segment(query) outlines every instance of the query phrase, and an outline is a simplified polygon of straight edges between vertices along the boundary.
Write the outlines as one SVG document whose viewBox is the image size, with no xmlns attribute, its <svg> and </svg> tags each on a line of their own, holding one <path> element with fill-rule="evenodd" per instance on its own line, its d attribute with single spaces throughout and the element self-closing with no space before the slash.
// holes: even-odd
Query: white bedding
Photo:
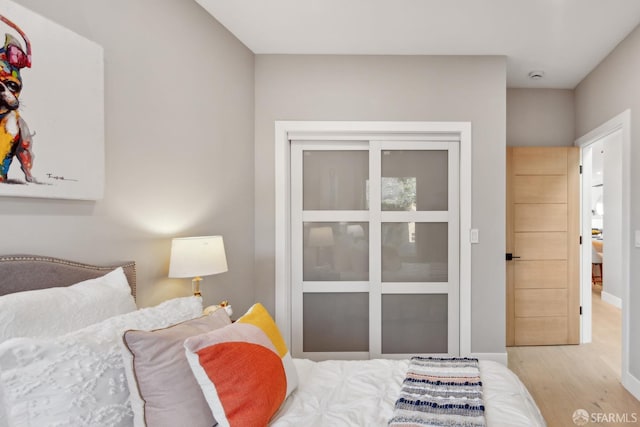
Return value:
<svg viewBox="0 0 640 427">
<path fill-rule="evenodd" d="M 187 297 L 167 301 L 155 307 L 138 310 L 106 319 L 76 331 L 53 337 L 18 337 L 0 343 L 0 426 L 70 426 L 129 427 L 133 425 L 133 417 L 119 343 L 125 329 L 153 330 L 198 317 L 202 311 L 201 298 Z M 270 423 L 272 427 L 295 427 L 388 426 L 409 364 L 408 360 L 313 361 L 293 358 L 298 378 L 298 387 L 285 401 Z M 545 423 L 531 396 L 516 375 L 500 364 L 488 361 L 480 361 L 480 373 L 483 384 L 483 397 L 486 409 L 485 418 L 489 427 L 545 427 Z M 124 273 L 120 272 L 125 283 Z M 131 298 L 127 287 L 126 294 Z"/>
<path fill-rule="evenodd" d="M 386 426 L 392 415 L 395 402 L 399 395 L 401 385 L 408 367 L 408 360 L 331 361 L 315 362 L 304 359 L 294 359 L 299 379 L 298 389 L 290 396 L 270 423 L 271 427 L 300 426 L 310 427 L 333 426 Z M 485 404 L 485 418 L 489 427 L 542 427 L 546 425 L 538 409 L 530 395 L 516 375 L 499 363 L 488 361 L 480 361 L 481 378 L 483 383 L 483 397 Z"/>
<path fill-rule="evenodd" d="M 119 342 L 124 331 L 130 329 L 154 330 L 197 317 L 202 313 L 202 300 L 199 296 L 170 299 L 154 307 L 145 308 L 110 318 L 70 333 L 55 337 L 29 337 L 13 338 L 0 344 L 0 383 L 5 411 L 0 423 L 13 427 L 88 427 L 127 427 L 133 425 L 133 415 L 129 402 L 129 394 Z"/>
</svg>

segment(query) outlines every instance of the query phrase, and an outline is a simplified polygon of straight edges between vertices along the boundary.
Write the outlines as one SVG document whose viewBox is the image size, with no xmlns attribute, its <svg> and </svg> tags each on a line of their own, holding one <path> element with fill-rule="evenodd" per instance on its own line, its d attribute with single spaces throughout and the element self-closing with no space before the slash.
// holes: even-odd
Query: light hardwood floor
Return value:
<svg viewBox="0 0 640 427">
<path fill-rule="evenodd" d="M 586 424 L 591 425 L 620 426 L 640 425 L 640 402 L 624 389 L 620 383 L 621 349 L 621 314 L 620 310 L 602 301 L 598 290 L 593 291 L 593 342 L 588 344 L 565 346 L 508 347 L 509 366 L 521 379 L 531 393 L 539 407 L 549 427 L 561 427 L 574 426 L 572 418 L 574 411 L 581 408 L 592 414 L 596 413 L 611 414 L 627 414 L 627 420 L 635 413 L 639 424 L 607 422 Z"/>
</svg>

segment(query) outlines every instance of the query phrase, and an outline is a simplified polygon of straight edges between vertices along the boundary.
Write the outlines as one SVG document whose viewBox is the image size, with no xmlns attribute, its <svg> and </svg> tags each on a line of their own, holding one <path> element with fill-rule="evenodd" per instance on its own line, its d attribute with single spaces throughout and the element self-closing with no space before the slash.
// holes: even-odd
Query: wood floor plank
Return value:
<svg viewBox="0 0 640 427">
<path fill-rule="evenodd" d="M 507 349 L 509 357 L 509 366 L 521 379 L 533 396 L 547 422 L 548 427 L 563 427 L 575 425 L 572 420 L 573 413 L 578 409 L 583 409 L 590 413 L 619 414 L 635 414 L 640 420 L 640 402 L 621 386 L 620 379 L 621 351 L 621 314 L 619 309 L 601 301 L 599 292 L 593 294 L 593 320 L 592 343 L 580 345 L 560 346 L 511 347 Z M 602 423 L 607 426 L 628 425 L 632 424 Z"/>
</svg>

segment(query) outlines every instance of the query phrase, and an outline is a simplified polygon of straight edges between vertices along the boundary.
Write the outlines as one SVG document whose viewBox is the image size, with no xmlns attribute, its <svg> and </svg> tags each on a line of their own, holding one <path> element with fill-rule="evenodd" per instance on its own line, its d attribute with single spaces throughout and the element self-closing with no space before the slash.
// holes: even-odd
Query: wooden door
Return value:
<svg viewBox="0 0 640 427">
<path fill-rule="evenodd" d="M 515 259 L 506 262 L 507 288 L 507 346 L 578 344 L 580 315 L 579 292 L 579 149 L 575 147 L 507 147 L 507 253 L 511 253 Z"/>
</svg>

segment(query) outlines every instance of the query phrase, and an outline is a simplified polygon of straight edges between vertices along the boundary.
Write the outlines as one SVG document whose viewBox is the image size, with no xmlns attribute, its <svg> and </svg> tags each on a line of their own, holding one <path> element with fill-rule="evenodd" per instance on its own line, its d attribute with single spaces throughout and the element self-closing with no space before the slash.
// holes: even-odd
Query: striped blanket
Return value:
<svg viewBox="0 0 640 427">
<path fill-rule="evenodd" d="M 393 416 L 389 422 L 389 426 L 399 427 L 418 426 L 455 426 L 476 427 L 485 426 L 484 407 L 478 360 L 469 358 L 435 358 L 413 357 L 401 389 L 400 396 L 395 405 Z"/>
</svg>

